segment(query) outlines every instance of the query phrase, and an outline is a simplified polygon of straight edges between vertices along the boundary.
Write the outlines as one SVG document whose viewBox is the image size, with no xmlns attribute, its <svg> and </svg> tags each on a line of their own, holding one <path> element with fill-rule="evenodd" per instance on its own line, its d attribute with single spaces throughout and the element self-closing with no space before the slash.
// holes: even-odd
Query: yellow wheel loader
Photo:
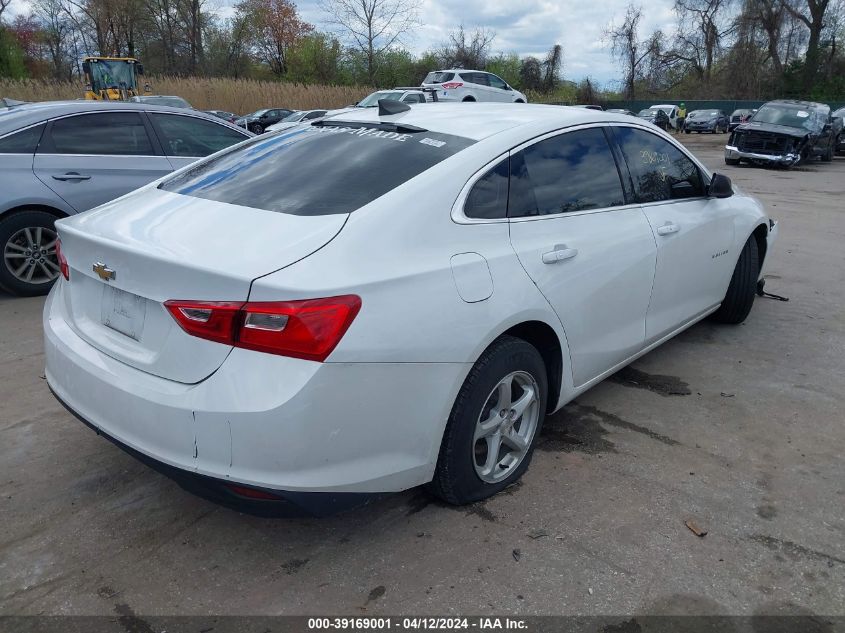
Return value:
<svg viewBox="0 0 845 633">
<path fill-rule="evenodd" d="M 137 59 L 126 57 L 109 57 L 98 56 L 94 57 L 84 57 L 82 67 L 86 80 L 85 100 L 93 100 L 127 101 L 130 97 L 140 95 L 137 78 L 143 75 L 143 65 L 139 63 Z M 143 91 L 150 92 L 150 87 L 146 84 Z"/>
</svg>

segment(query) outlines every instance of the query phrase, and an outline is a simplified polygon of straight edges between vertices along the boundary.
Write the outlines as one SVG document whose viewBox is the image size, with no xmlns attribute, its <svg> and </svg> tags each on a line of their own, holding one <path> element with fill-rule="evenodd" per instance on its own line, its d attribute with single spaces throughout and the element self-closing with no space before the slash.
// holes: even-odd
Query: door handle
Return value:
<svg viewBox="0 0 845 633">
<path fill-rule="evenodd" d="M 63 181 L 68 181 L 75 180 L 77 181 L 90 180 L 91 176 L 89 175 L 84 175 L 73 172 L 71 172 L 61 175 L 53 175 L 52 178 L 56 180 Z"/>
<path fill-rule="evenodd" d="M 558 246 L 553 250 L 542 254 L 542 261 L 546 264 L 552 264 L 575 257 L 578 253 L 578 249 L 568 248 L 564 245 Z"/>
<path fill-rule="evenodd" d="M 678 225 L 670 222 L 666 222 L 665 224 L 657 228 L 657 234 L 663 236 L 668 235 L 679 232 L 680 228 Z"/>
</svg>

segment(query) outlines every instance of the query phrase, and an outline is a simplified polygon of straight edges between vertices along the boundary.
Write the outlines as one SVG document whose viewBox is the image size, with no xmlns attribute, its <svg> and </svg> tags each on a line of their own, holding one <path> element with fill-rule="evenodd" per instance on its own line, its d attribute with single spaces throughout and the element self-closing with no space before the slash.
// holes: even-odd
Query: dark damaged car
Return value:
<svg viewBox="0 0 845 633">
<path fill-rule="evenodd" d="M 733 131 L 725 148 L 725 162 L 729 165 L 737 165 L 743 160 L 754 163 L 790 167 L 817 157 L 828 162 L 832 160 L 835 150 L 836 136 L 829 106 L 818 103 L 799 101 L 773 101 L 763 105 L 754 115 L 749 122 L 739 126 Z"/>
</svg>

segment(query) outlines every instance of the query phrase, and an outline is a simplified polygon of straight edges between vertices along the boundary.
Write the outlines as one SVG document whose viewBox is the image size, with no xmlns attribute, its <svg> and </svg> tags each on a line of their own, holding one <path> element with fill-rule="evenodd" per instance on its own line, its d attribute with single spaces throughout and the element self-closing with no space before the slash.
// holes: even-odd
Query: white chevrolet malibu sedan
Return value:
<svg viewBox="0 0 845 633">
<path fill-rule="evenodd" d="M 777 228 L 758 201 L 738 191 L 724 175 L 713 174 L 665 132 L 625 115 L 553 106 L 384 104 L 377 110 L 361 111 L 249 140 L 87 213 L 57 222 L 62 273 L 45 306 L 46 378 L 58 399 L 89 426 L 141 459 L 219 499 L 296 505 L 314 512 L 425 484 L 448 503 L 463 504 L 491 496 L 519 479 L 528 466 L 545 418 L 585 390 L 708 315 L 724 324 L 744 321 L 751 308 Z"/>
</svg>

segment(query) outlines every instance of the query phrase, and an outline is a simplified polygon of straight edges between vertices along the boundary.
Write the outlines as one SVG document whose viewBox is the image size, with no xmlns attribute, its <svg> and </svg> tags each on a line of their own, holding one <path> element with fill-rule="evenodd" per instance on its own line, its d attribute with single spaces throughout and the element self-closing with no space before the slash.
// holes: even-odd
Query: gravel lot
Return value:
<svg viewBox="0 0 845 633">
<path fill-rule="evenodd" d="M 326 519 L 263 519 L 236 513 L 193 496 L 131 458 L 72 418 L 49 394 L 44 378 L 40 315 L 44 299 L 0 299 L 0 614 L 445 614 L 785 614 L 845 615 L 845 247 L 845 159 L 788 171 L 723 166 L 720 149 L 725 136 L 683 137 L 700 158 L 761 198 L 780 222 L 780 241 L 772 254 L 767 290 L 790 297 L 789 303 L 759 298 L 745 324 L 733 328 L 702 322 L 584 395 L 547 421 L 541 447 L 523 483 L 487 502 L 466 508 L 447 508 L 415 489 L 348 514 Z M 684 526 L 689 518 L 709 533 L 701 539 Z"/>
</svg>

